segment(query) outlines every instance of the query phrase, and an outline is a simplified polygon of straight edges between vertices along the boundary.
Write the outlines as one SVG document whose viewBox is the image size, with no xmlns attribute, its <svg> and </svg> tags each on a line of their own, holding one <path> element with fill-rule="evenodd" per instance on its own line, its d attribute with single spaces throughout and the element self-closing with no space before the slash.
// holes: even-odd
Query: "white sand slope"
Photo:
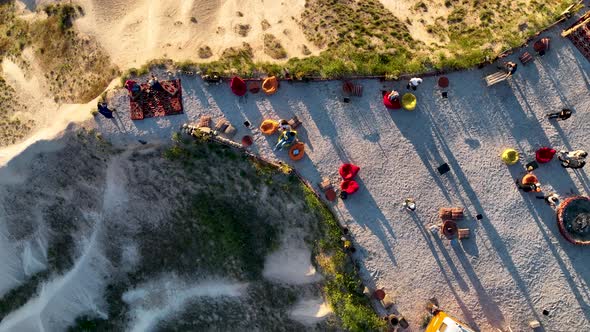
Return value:
<svg viewBox="0 0 590 332">
<path fill-rule="evenodd" d="M 313 298 L 298 301 L 294 306 L 290 313 L 291 318 L 304 324 L 305 325 L 313 325 L 319 322 L 327 317 L 332 311 L 322 298 Z"/>
<path fill-rule="evenodd" d="M 17 114 L 24 119 L 35 119 L 35 127 L 30 135 L 17 144 L 0 148 L 0 165 L 6 164 L 11 158 L 24 151 L 34 143 L 43 140 L 50 140 L 60 135 L 70 123 L 81 123 L 92 118 L 90 111 L 96 107 L 98 97 L 86 104 L 56 104 L 50 97 L 40 70 L 35 66 L 35 62 L 31 61 L 30 72 L 26 72 L 14 62 L 8 59 L 2 59 L 2 73 L 7 82 L 14 88 L 20 101 L 28 107 L 27 111 Z M 55 149 L 55 144 L 36 145 L 40 148 Z M 115 78 L 106 89 L 113 88 L 120 81 Z M 31 50 L 27 49 L 24 53 L 25 58 L 31 58 Z"/>
<path fill-rule="evenodd" d="M 227 47 L 240 47 L 243 42 L 249 43 L 255 51 L 255 58 L 263 60 L 273 60 L 263 52 L 263 33 L 272 33 L 286 46 L 289 57 L 302 56 L 301 45 L 306 44 L 313 52 L 318 52 L 305 38 L 301 29 L 292 17 L 298 19 L 306 0 L 299 0 L 287 2 L 256 0 L 241 1 L 235 0 L 168 0 L 164 1 L 146 0 L 129 1 L 117 0 L 83 0 L 79 2 L 85 10 L 85 16 L 76 21 L 76 26 L 83 32 L 95 36 L 111 56 L 114 62 L 123 69 L 141 65 L 152 59 L 165 57 L 177 60 L 199 60 L 198 51 L 199 47 L 210 46 L 215 58 L 219 56 Z M 251 29 L 245 38 L 234 32 L 237 24 L 249 24 Z M 272 26 L 264 32 L 261 25 L 262 20 L 267 20 Z"/>
<path fill-rule="evenodd" d="M 394 87 L 404 91 L 405 82 L 362 81 L 365 95 L 348 103 L 341 102 L 340 82 L 283 85 L 274 96 L 251 95 L 241 98 L 233 96 L 226 85 L 206 87 L 198 78 L 182 76 L 185 114 L 134 122 L 129 119 L 126 91 L 118 92 L 111 104 L 119 110 L 115 121 L 97 118 L 97 128 L 115 143 L 131 143 L 140 138 L 149 141 L 166 140 L 183 123 L 196 120 L 202 115 L 224 116 L 238 128 L 237 139 L 246 134 L 253 135 L 255 143 L 252 150 L 272 159 L 288 160 L 286 152 L 272 152 L 276 137 L 267 138 L 241 125 L 247 119 L 256 126 L 265 118 L 287 118 L 295 114 L 304 122 L 298 134 L 306 144 L 307 158 L 293 165 L 313 184 L 325 176 L 337 181 L 339 163 L 351 161 L 359 165 L 360 192 L 332 206 L 341 221 L 349 226 L 358 249 L 355 258 L 360 262 L 363 279 L 369 287 L 382 287 L 396 295 L 396 307 L 415 327 L 420 323 L 426 300 L 436 296 L 443 308 L 475 328 L 484 331 L 510 326 L 515 331 L 525 331 L 528 320 L 539 319 L 547 331 L 590 331 L 590 263 L 588 249 L 569 244 L 559 235 L 553 210 L 530 194 L 517 191 L 513 181 L 524 174 L 523 164 L 533 159 L 535 149 L 546 145 L 561 149 L 590 149 L 590 64 L 570 42 L 551 31 L 552 49 L 545 56 L 526 66 L 521 66 L 513 78 L 488 89 L 482 77 L 496 70 L 494 66 L 450 74 L 449 99 L 442 99 L 435 78 L 426 78 L 416 93 L 420 104 L 415 112 L 388 111 L 382 106 L 381 89 Z M 590 195 L 588 170 L 563 170 L 555 160 L 535 171 L 546 191 L 553 190 L 564 196 L 575 194 Z M 444 206 L 464 206 L 468 216 L 458 226 L 471 229 L 471 238 L 461 242 L 451 242 L 428 232 L 427 227 L 436 220 L 438 209 Z M 522 164 L 508 167 L 497 157 L 506 146 L 518 149 L 523 157 Z M 571 120 L 557 123 L 544 120 L 544 114 L 565 106 L 576 110 Z M 409 214 L 400 204 L 407 197 L 414 197 L 418 204 L 417 213 Z M 435 169 L 447 162 L 452 170 L 441 177 Z M 551 311 L 548 317 L 541 315 L 543 308 Z M 475 221 L 475 214 L 483 214 L 483 220 Z M 516 53 L 507 59 L 518 61 Z"/>
<path fill-rule="evenodd" d="M 310 250 L 306 248 L 304 243 L 299 243 L 292 241 L 289 243 L 285 243 L 276 251 L 268 255 L 266 258 L 263 274 L 264 278 L 273 281 L 289 284 L 302 284 L 313 283 L 321 280 L 321 275 L 317 273 L 311 262 L 311 254 Z"/>
<path fill-rule="evenodd" d="M 145 332 L 155 330 L 158 323 L 172 315 L 179 312 L 189 304 L 191 300 L 202 298 L 208 298 L 212 300 L 221 301 L 241 296 L 246 290 L 247 284 L 232 282 L 224 280 L 204 281 L 197 283 L 188 283 L 174 275 L 166 275 L 154 281 L 123 294 L 123 300 L 130 305 L 132 314 L 132 321 L 130 325 L 129 331 L 138 332 Z"/>
</svg>

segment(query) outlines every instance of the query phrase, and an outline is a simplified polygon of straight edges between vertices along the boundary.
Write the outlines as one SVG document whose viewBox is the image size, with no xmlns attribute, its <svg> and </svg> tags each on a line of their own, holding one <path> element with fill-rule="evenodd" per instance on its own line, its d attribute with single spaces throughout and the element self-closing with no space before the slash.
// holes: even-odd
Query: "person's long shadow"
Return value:
<svg viewBox="0 0 590 332">
<path fill-rule="evenodd" d="M 414 147 L 414 151 L 418 156 L 434 181 L 438 186 L 440 191 L 446 199 L 450 202 L 451 198 L 446 186 L 432 164 L 434 163 L 439 165 L 444 163 L 444 160 L 438 151 L 433 135 L 432 131 L 429 131 L 429 123 L 428 116 L 424 112 L 404 113 L 399 112 L 395 114 L 389 113 L 394 123 L 403 136 L 407 138 Z M 418 127 L 414 126 L 417 122 L 421 125 Z"/>
<path fill-rule="evenodd" d="M 473 328 L 479 328 L 475 321 L 472 313 L 462 300 L 455 290 L 455 286 L 448 275 L 439 255 L 432 237 L 436 238 L 437 245 L 441 241 L 438 237 L 438 235 L 429 235 L 429 231 L 425 228 L 423 223 L 419 216 L 415 213 L 411 213 L 412 220 L 413 220 L 421 234 L 427 244 L 446 283 L 448 288 L 454 296 L 455 300 L 462 312 L 468 325 Z M 470 290 L 467 284 L 464 280 L 453 262 L 450 258 L 445 248 L 439 244 L 439 248 L 445 259 L 460 289 L 464 291 Z"/>
<path fill-rule="evenodd" d="M 583 286 L 586 282 L 586 287 L 590 287 L 590 267 L 585 261 L 585 256 L 580 247 L 576 247 L 564 240 L 560 233 L 555 220 L 555 211 L 546 206 L 547 213 L 539 213 L 539 208 L 533 203 L 534 199 L 529 196 L 525 196 L 523 200 L 540 231 L 551 253 L 558 265 L 571 291 L 579 305 L 586 319 L 590 322 L 590 304 L 585 301 L 581 294 L 582 290 L 586 298 L 590 299 L 590 291 L 586 288 L 582 288 L 576 284 Z M 560 253 L 557 249 L 544 227 L 550 230 L 553 236 L 559 239 L 561 249 L 566 252 L 570 259 L 573 268 L 581 281 L 575 281 L 576 279 L 570 272 Z"/>
<path fill-rule="evenodd" d="M 388 237 L 394 240 L 396 237 L 392 227 L 389 223 L 389 220 L 385 217 L 359 175 L 354 179 L 359 185 L 359 190 L 344 200 L 344 204 L 354 221 L 360 225 L 367 227 L 379 238 L 393 265 L 397 267 L 397 262 L 393 253 L 393 241 L 389 241 Z M 365 213 L 368 211 L 372 211 L 372 213 Z"/>
<path fill-rule="evenodd" d="M 451 246 L 457 257 L 470 282 L 477 294 L 481 307 L 484 308 L 483 312 L 491 326 L 502 326 L 505 321 L 505 319 L 499 307 L 492 297 L 487 292 L 481 283 L 463 250 L 459 249 L 457 245 L 451 243 Z M 445 249 L 440 242 L 441 250 Z"/>
<path fill-rule="evenodd" d="M 444 140 L 440 140 L 441 149 L 446 157 L 451 168 L 458 181 L 462 186 L 467 197 L 472 206 L 483 216 L 481 224 L 502 260 L 505 266 L 525 300 L 530 311 L 538 318 L 538 314 L 536 312 L 527 288 L 526 284 L 520 275 L 512 258 L 503 240 L 493 225 L 485 221 L 489 220 L 482 205 L 477 197 L 477 195 L 467 179 L 454 155 Z M 435 123 L 431 123 L 435 136 L 440 137 L 444 137 Z M 489 317 L 496 317 L 497 313 L 492 313 Z M 483 308 L 484 311 L 488 309 Z"/>
</svg>

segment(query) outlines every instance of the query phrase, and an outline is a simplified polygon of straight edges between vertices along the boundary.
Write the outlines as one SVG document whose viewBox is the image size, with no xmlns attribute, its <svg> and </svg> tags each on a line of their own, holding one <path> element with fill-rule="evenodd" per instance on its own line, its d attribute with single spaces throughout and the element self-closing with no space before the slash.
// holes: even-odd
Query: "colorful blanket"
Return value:
<svg viewBox="0 0 590 332">
<path fill-rule="evenodd" d="M 182 96 L 181 81 L 179 79 L 168 81 L 160 81 L 161 88 L 155 89 L 149 89 L 149 85 L 145 83 L 139 85 L 139 89 L 133 90 L 132 85 L 138 84 L 132 81 L 125 85 L 129 90 L 131 120 L 140 120 L 151 117 L 173 115 L 183 113 Z"/>
</svg>

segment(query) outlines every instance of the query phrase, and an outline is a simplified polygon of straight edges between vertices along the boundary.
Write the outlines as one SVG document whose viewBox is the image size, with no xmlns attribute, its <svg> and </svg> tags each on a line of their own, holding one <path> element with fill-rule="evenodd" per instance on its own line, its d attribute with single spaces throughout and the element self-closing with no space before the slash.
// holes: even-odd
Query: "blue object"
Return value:
<svg viewBox="0 0 590 332">
<path fill-rule="evenodd" d="M 110 111 L 106 105 L 107 104 L 99 104 L 98 107 L 98 112 L 107 118 L 113 118 L 112 111 Z"/>
</svg>

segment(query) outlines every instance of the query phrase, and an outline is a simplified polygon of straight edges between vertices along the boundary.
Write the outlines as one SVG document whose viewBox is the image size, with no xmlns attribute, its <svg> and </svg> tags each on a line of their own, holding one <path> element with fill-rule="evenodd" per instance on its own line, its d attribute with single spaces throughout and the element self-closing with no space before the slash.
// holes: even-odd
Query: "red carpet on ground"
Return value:
<svg viewBox="0 0 590 332">
<path fill-rule="evenodd" d="M 161 81 L 162 90 L 157 90 L 149 91 L 147 83 L 140 84 L 140 91 L 133 93 L 129 92 L 131 116 L 131 120 L 141 120 L 145 118 L 180 114 L 183 113 L 182 96 L 181 80 L 179 79 L 168 81 Z"/>
<path fill-rule="evenodd" d="M 586 23 L 586 24 L 580 27 L 576 30 L 567 36 L 586 58 L 590 61 L 590 23 Z M 576 21 L 570 28 L 571 28 L 580 23 L 580 21 Z"/>
</svg>

